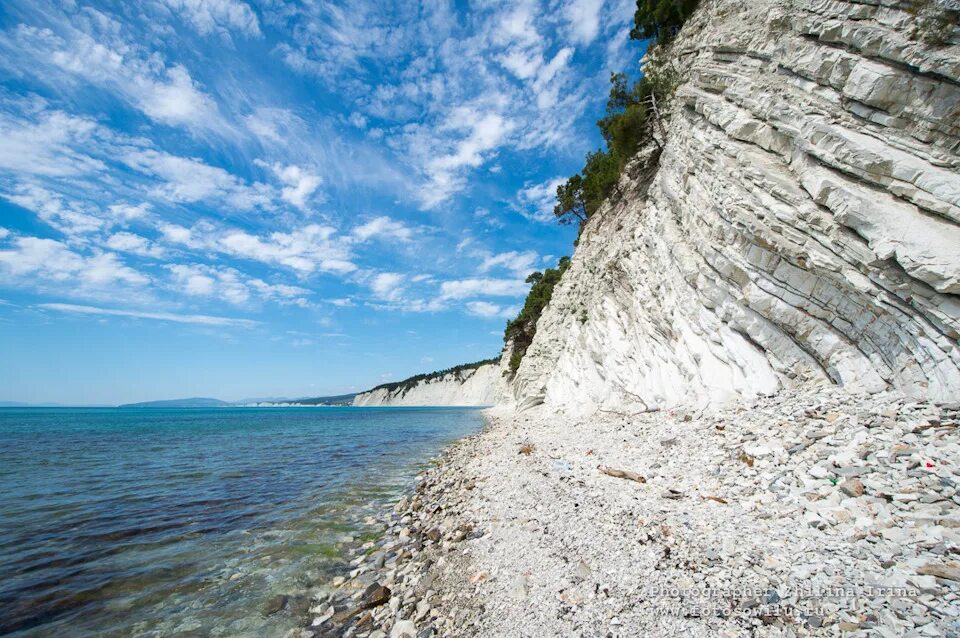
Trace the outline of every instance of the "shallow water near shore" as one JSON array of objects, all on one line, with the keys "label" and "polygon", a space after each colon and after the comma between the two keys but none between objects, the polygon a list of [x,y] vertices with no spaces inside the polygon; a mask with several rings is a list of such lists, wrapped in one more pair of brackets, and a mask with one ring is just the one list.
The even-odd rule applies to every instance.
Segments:
[{"label": "shallow water near shore", "polygon": [[[413,481],[416,471],[447,444],[482,427],[480,410],[465,408],[340,408],[66,409],[0,409],[0,634],[39,636],[61,631],[74,635],[165,635],[280,636],[299,623],[295,609],[344,566],[344,552],[377,531],[363,520],[379,516]],[[267,615],[279,595],[291,596],[287,609]]]}]

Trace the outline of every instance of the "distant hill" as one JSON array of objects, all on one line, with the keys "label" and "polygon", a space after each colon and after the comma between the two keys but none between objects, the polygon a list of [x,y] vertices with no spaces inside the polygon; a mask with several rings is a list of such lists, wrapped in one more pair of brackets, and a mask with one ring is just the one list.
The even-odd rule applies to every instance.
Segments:
[{"label": "distant hill", "polygon": [[211,398],[186,398],[184,399],[160,400],[126,404],[117,406],[121,408],[197,408],[230,407],[234,404]]},{"label": "distant hill", "polygon": [[232,403],[239,406],[264,403],[268,404],[279,403],[288,403],[296,401],[288,397],[272,396],[270,397],[257,397],[243,398]]}]

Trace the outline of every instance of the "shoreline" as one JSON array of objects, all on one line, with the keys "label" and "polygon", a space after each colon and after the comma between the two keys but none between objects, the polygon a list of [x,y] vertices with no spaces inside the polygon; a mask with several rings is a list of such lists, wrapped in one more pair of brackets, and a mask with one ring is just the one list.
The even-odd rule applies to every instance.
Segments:
[{"label": "shoreline", "polygon": [[955,628],[960,614],[960,495],[959,406],[913,401],[892,393],[856,397],[831,386],[802,389],[709,412],[675,410],[637,414],[600,413],[586,418],[571,418],[542,407],[518,413],[500,407],[484,411],[485,427],[445,448],[435,466],[418,474],[415,490],[395,504],[382,538],[359,548],[348,577],[313,605],[311,625],[294,634],[306,638],[341,636],[388,638],[444,636],[677,635],[823,635],[871,631],[880,636],[941,634]]},{"label": "shoreline", "polygon": [[465,447],[477,441],[491,428],[493,415],[498,407],[482,406],[484,423],[480,430],[454,441],[427,462],[432,466],[416,473],[413,487],[384,512],[388,520],[379,522],[382,532],[377,540],[366,542],[350,551],[345,574],[334,578],[330,585],[314,596],[310,612],[313,617],[308,626],[293,630],[288,634],[293,638],[323,638],[337,636],[350,636],[376,638],[429,638],[433,636],[459,635],[468,625],[459,626],[458,613],[447,605],[450,594],[441,593],[457,553],[457,563],[464,558],[457,545],[476,537],[472,525],[461,522],[452,525],[447,510],[458,502],[455,492],[464,493],[475,489],[475,481],[456,476],[461,470]]}]

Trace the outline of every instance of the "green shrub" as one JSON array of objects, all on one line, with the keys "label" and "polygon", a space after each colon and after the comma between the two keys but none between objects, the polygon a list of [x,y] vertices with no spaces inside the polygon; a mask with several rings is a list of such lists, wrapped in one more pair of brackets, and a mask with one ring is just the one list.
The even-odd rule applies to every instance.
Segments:
[{"label": "green shrub", "polygon": [[[678,82],[678,75],[666,66],[655,69],[645,68],[643,76],[631,85],[626,74],[613,72],[605,116],[597,122],[607,147],[587,154],[583,169],[557,188],[554,213],[560,223],[584,225],[616,187],[622,171],[631,158],[647,143],[662,144],[665,131],[661,117]],[[535,334],[537,321],[551,298],[554,287],[569,266],[569,257],[562,257],[557,268],[531,274],[526,281],[532,284],[522,309],[516,318],[507,323],[504,339],[514,345],[509,364],[512,371],[517,370]],[[637,0],[634,28],[630,37],[637,39],[655,38],[661,42],[667,41],[675,34],[697,6],[697,0]],[[585,308],[580,314],[580,321],[585,323],[588,318]]]},{"label": "green shrub", "polygon": [[534,272],[525,280],[532,285],[521,310],[516,318],[507,322],[504,335],[505,342],[512,342],[513,348],[509,364],[511,370],[515,372],[518,368],[527,349],[531,343],[536,332],[536,324],[544,309],[551,299],[553,290],[570,264],[570,257],[563,257],[559,260],[557,269],[546,269],[543,273]]},{"label": "green shrub", "polygon": [[462,373],[466,371],[475,369],[488,364],[495,364],[499,362],[499,357],[495,357],[475,362],[458,365],[453,367],[429,373],[419,374],[400,381],[381,384],[371,389],[370,391],[383,389],[392,392],[398,389],[404,391],[408,390],[422,381],[442,377],[448,374],[454,374],[458,379],[462,380]]},{"label": "green shrub", "polygon": [[584,167],[579,174],[573,176],[557,188],[557,204],[554,209],[554,214],[562,224],[580,223],[581,227],[614,190],[624,167],[643,145],[649,142],[662,143],[663,123],[658,120],[679,80],[674,72],[665,70],[651,70],[630,87],[626,74],[618,73],[611,74],[611,86],[605,117],[596,122],[608,147],[587,154]]},{"label": "green shrub", "polygon": [[637,0],[637,7],[634,17],[634,26],[629,36],[636,40],[654,38],[659,42],[666,42],[677,34],[684,23],[697,7],[698,0]]}]

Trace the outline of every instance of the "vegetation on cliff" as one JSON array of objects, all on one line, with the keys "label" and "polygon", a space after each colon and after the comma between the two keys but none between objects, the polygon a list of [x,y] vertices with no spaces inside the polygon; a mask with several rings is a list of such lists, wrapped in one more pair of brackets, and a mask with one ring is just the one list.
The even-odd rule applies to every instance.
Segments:
[{"label": "vegetation on cliff", "polygon": [[393,392],[397,390],[406,391],[415,386],[422,381],[427,381],[445,376],[451,374],[455,376],[462,381],[464,372],[477,369],[482,366],[490,364],[497,364],[499,361],[499,357],[496,357],[465,364],[462,364],[438,371],[416,375],[400,381],[381,384],[368,391],[385,390],[389,392]]},{"label": "vegetation on cliff", "polygon": [[537,321],[550,300],[555,286],[560,280],[570,263],[570,258],[565,256],[560,258],[557,269],[546,269],[543,273],[535,272],[528,276],[526,282],[532,284],[523,307],[517,317],[507,323],[504,336],[505,342],[512,343],[512,350],[509,364],[511,371],[516,371],[536,332]]},{"label": "vegetation on cliff", "polygon": [[676,35],[686,20],[697,7],[698,0],[637,0],[637,7],[634,17],[635,24],[630,34],[630,38],[639,40],[653,38],[660,42],[668,40]]},{"label": "vegetation on cliff", "polygon": [[[611,86],[604,117],[597,122],[607,147],[587,154],[584,168],[557,188],[557,203],[553,212],[561,224],[576,224],[581,228],[616,187],[624,167],[640,148],[649,144],[661,147],[665,136],[661,115],[678,81],[677,74],[667,65],[659,65],[655,68],[645,68],[642,76],[632,84],[625,73],[611,73]],[[535,334],[537,321],[551,298],[554,288],[570,264],[570,257],[562,257],[557,268],[533,273],[526,280],[532,285],[520,314],[506,325],[504,341],[512,346],[510,369],[516,372]],[[635,39],[653,39],[663,44],[672,38],[696,7],[698,0],[638,0],[631,37]]]},{"label": "vegetation on cliff", "polygon": [[[662,114],[678,81],[677,74],[669,65],[661,64],[654,67],[648,64],[640,78],[632,84],[625,73],[611,73],[611,85],[605,116],[597,122],[607,147],[587,154],[583,169],[558,187],[554,214],[562,225],[576,223],[582,226],[614,190],[624,167],[640,148],[649,144],[662,147],[664,134]],[[672,38],[696,7],[698,0],[638,0],[631,37],[635,39],[655,39],[657,43],[666,43]]]}]

